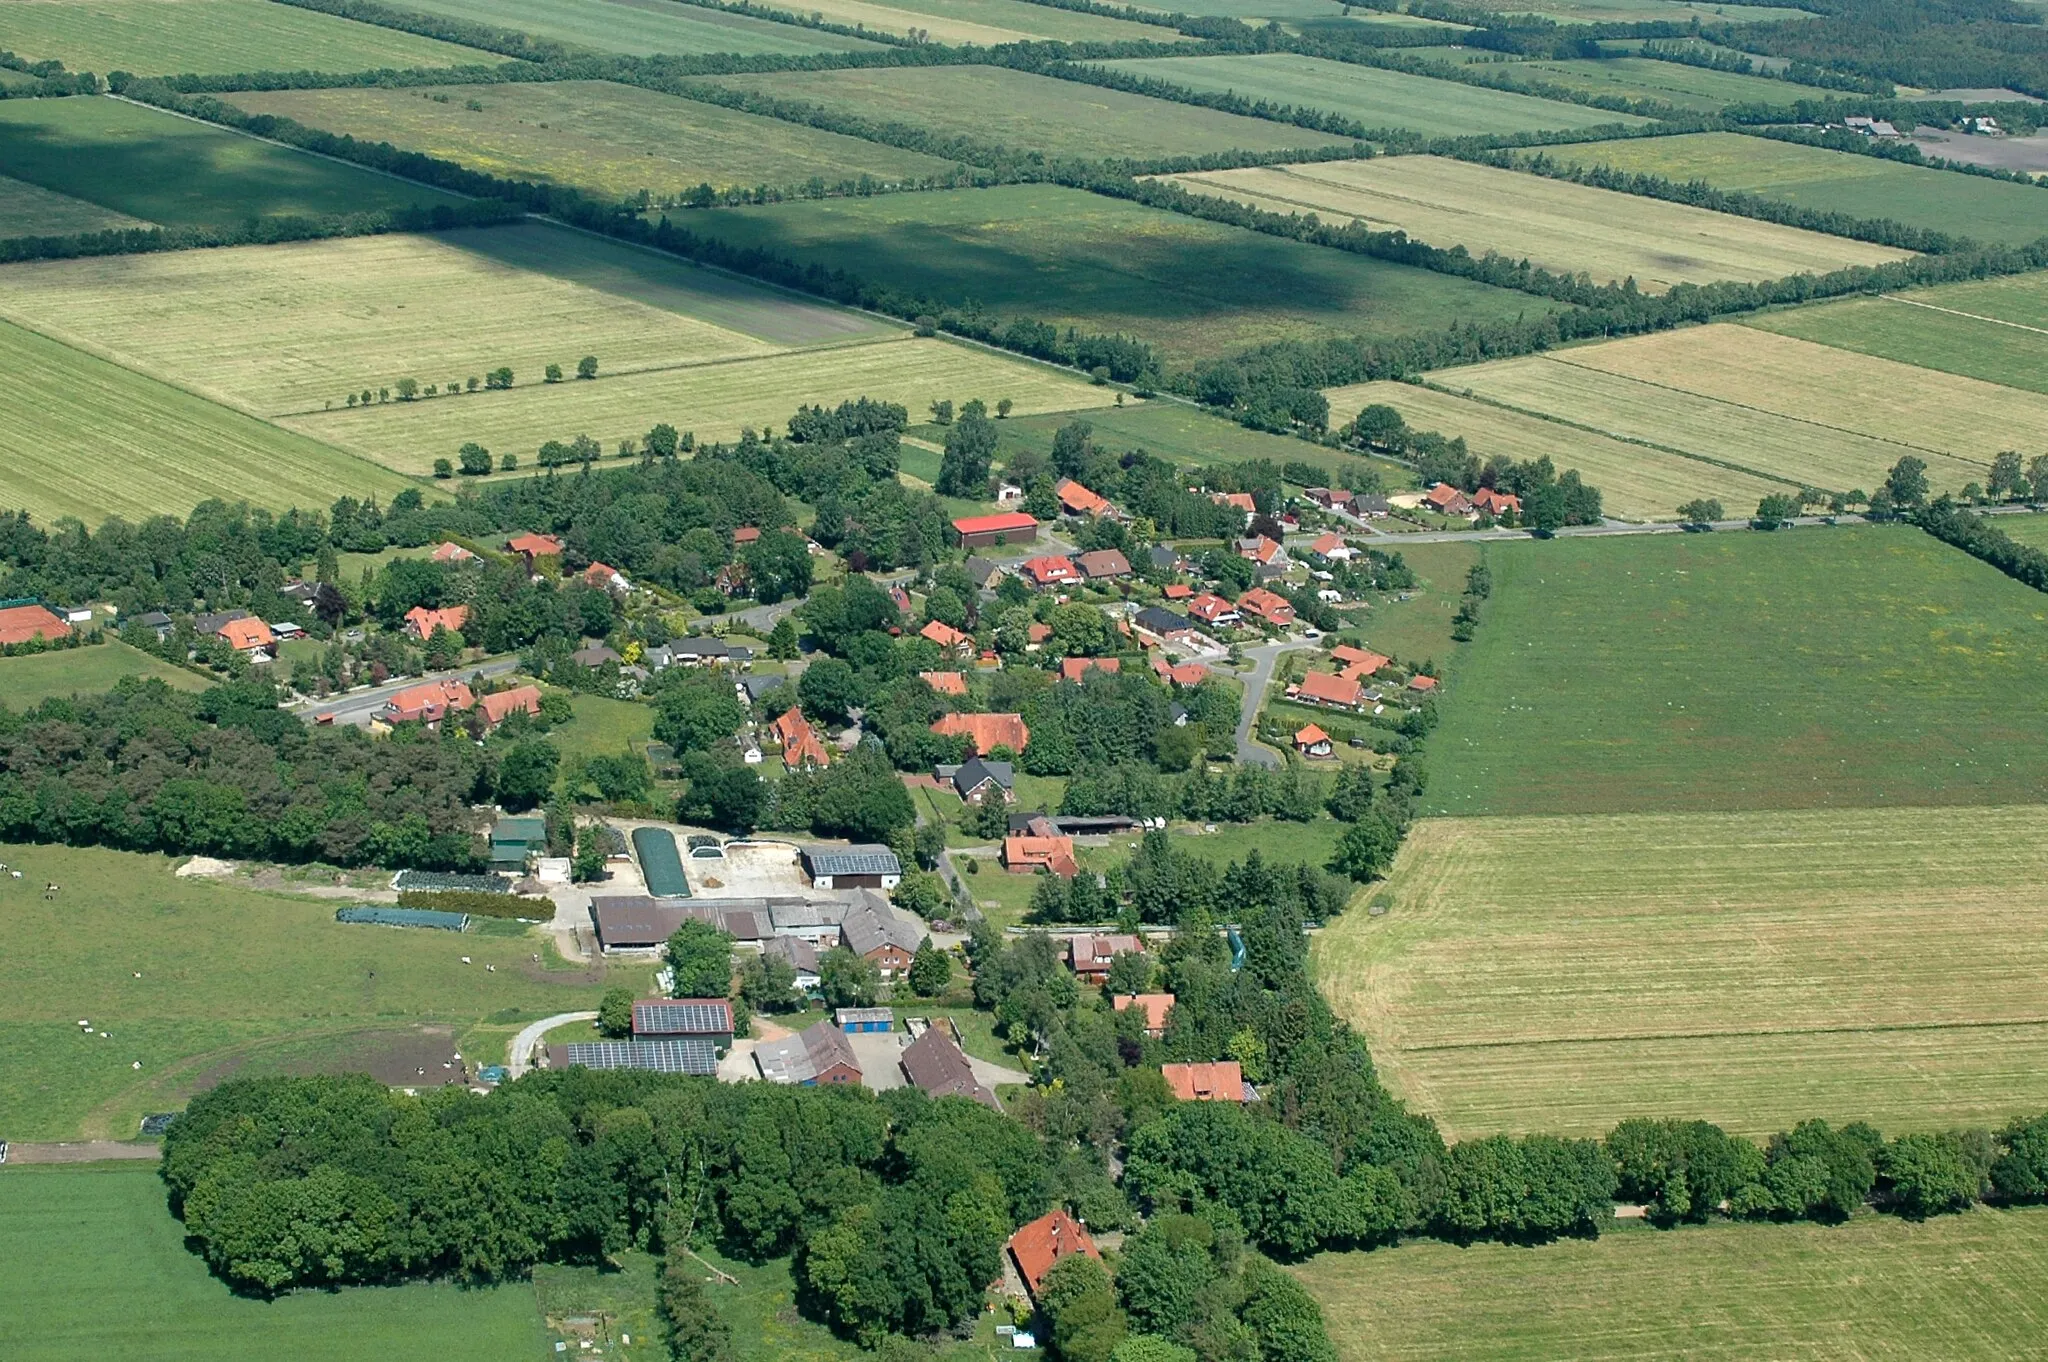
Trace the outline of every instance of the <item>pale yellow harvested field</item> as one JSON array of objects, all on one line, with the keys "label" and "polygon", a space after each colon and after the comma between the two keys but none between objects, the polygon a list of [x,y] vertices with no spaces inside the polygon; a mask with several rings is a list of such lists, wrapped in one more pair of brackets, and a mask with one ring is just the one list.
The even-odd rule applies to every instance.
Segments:
[{"label": "pale yellow harvested field", "polygon": [[1333,424],[1351,420],[1368,404],[1392,405],[1415,430],[1435,430],[1448,437],[1463,437],[1482,461],[1498,453],[1520,461],[1548,456],[1560,472],[1576,467],[1586,482],[1601,489],[1605,514],[1635,520],[1672,519],[1678,506],[1701,496],[1721,500],[1731,516],[1745,514],[1763,495],[1790,490],[1792,485],[1675,454],[1630,443],[1579,428],[1413,384],[1384,381],[1327,390]]},{"label": "pale yellow harvested field", "polygon": [[1835,490],[1874,489],[1900,456],[1924,459],[1935,490],[1955,490],[1984,476],[1999,450],[2028,447],[2048,425],[2048,396],[1841,351],[1744,327],[1714,325],[1435,372],[1430,380],[1437,385],[1628,439],[1734,465],[1757,474]]},{"label": "pale yellow harvested field", "polygon": [[283,419],[279,424],[405,472],[427,472],[435,458],[452,458],[461,444],[474,439],[496,453],[516,453],[526,468],[541,442],[587,434],[603,442],[608,454],[622,437],[638,437],[664,421],[705,441],[735,439],[743,427],[783,426],[800,404],[835,404],[861,396],[900,403],[921,414],[933,400],[982,398],[992,409],[1001,398],[1011,398],[1016,416],[1106,406],[1115,392],[1061,372],[948,341],[907,338],[722,363],[634,373],[587,382],[527,386],[460,399],[307,414]]},{"label": "pale yellow harvested field", "polygon": [[892,5],[861,0],[806,0],[798,12],[821,16],[829,22],[902,37],[917,29],[937,43],[990,46],[1035,40],[1176,42],[1185,40],[1174,30],[1080,12],[1026,4],[1015,0],[911,0],[909,4]]},{"label": "pale yellow harvested field", "polygon": [[1388,914],[1343,916],[1315,945],[1316,974],[1338,1011],[1363,1029],[1387,1082],[1458,1136],[1528,1129],[1593,1135],[1632,1115],[1696,1116],[1754,1135],[1808,1116],[1869,1118],[1885,1129],[1987,1124],[2048,1106],[2048,905],[2037,888],[2048,874],[2047,807],[2021,807],[1424,820],[1413,829],[1387,887]]},{"label": "pale yellow harvested field", "polygon": [[27,236],[56,236],[87,232],[151,226],[148,222],[71,196],[5,176],[0,176],[0,239]]},{"label": "pale yellow harvested field", "polygon": [[1326,221],[1359,220],[1378,230],[1399,230],[1438,247],[1464,246],[1475,255],[1496,253],[1566,274],[1588,274],[1598,284],[1633,278],[1644,292],[1661,293],[1676,284],[1727,280],[1759,282],[1801,273],[1823,274],[1848,266],[1881,264],[1913,253],[1672,203],[1439,157],[1417,156],[1201,172],[1166,177],[1195,192],[1214,194],[1274,213],[1314,213]]},{"label": "pale yellow harvested field", "polygon": [[347,392],[391,387],[401,378],[444,385],[509,365],[518,386],[538,385],[547,362],[572,372],[583,355],[597,355],[605,372],[769,354],[795,344],[888,333],[888,328],[860,315],[779,295],[659,256],[537,224],[425,236],[392,236],[16,265],[0,278],[0,317],[256,415],[271,417],[343,406]]}]

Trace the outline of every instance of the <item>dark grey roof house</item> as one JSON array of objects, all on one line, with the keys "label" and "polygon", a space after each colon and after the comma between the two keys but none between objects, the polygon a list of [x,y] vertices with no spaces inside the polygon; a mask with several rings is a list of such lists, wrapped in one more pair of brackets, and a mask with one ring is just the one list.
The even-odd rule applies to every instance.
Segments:
[{"label": "dark grey roof house", "polygon": [[1193,625],[1184,617],[1156,606],[1140,610],[1135,617],[1135,624],[1140,628],[1152,633],[1163,636],[1177,631],[1191,629]]},{"label": "dark grey roof house", "polygon": [[1003,1109],[995,1094],[974,1076],[970,1063],[957,1044],[938,1027],[930,1027],[902,1051],[899,1062],[907,1080],[932,1097],[958,1096],[979,1102],[999,1112]]}]

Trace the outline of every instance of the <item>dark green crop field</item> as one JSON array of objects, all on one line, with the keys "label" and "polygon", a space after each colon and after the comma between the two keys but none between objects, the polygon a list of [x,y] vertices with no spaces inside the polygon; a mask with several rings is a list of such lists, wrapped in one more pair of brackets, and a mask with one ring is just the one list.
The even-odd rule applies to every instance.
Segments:
[{"label": "dark green crop field", "polygon": [[2048,700],[2048,598],[1910,527],[1863,527],[1501,545],[1487,550],[1495,585],[1476,640],[1458,656],[1429,752],[1428,811],[1456,814],[1541,814],[2024,803],[2039,800],[2048,765],[2035,720]]},{"label": "dark green crop field", "polygon": [[453,204],[459,200],[435,190],[240,135],[154,109],[102,97],[0,101],[0,174],[166,226],[232,225],[253,217],[343,214],[417,205]]},{"label": "dark green crop field", "polygon": [[1383,337],[1439,331],[1454,321],[1494,321],[1539,313],[1546,305],[1532,296],[1059,187],[1012,187],[792,203],[684,214],[678,221],[695,232],[847,271],[860,278],[956,306],[971,300],[1000,316],[1022,316],[1083,330],[1135,335],[1154,343],[1170,363],[1191,363],[1271,340],[1362,334]]},{"label": "dark green crop field", "polygon": [[2048,277],[2032,274],[1930,288],[1897,295],[1852,298],[1808,307],[1767,312],[1746,319],[1747,325],[1856,352],[2048,394]]},{"label": "dark green crop field", "polygon": [[1280,151],[1350,145],[1350,140],[1286,124],[997,67],[939,66],[720,77],[709,83],[823,107],[877,123],[898,123],[1046,156],[1150,159],[1241,150]]}]

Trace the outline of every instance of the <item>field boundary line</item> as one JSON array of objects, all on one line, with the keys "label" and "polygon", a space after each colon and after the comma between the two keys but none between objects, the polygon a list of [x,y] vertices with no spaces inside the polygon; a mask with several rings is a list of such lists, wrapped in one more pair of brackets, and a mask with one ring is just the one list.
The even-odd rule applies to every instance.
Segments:
[{"label": "field boundary line", "polygon": [[1740,410],[1867,440],[1987,468],[1988,464],[1956,453],[1842,427],[1711,396],[1673,385],[1661,383],[1570,361],[1553,354],[1545,354],[1537,357],[1587,372]]},{"label": "field boundary line", "polygon": [[1883,300],[1921,308],[1978,321],[2048,336],[2048,329],[1944,307],[1895,295],[1880,293],[1878,297]]},{"label": "field boundary line", "polygon": [[1996,1029],[2048,1026],[2048,1017],[1944,1022],[1907,1022],[1864,1025],[1735,1029],[1722,1031],[1649,1032],[1590,1037],[1538,1037],[1511,1040],[1462,1042],[1397,1047],[1405,1054],[1440,1053],[1547,1046],[1579,1046],[1666,1041],[1684,1041],[1832,1035],[1856,1035]]}]

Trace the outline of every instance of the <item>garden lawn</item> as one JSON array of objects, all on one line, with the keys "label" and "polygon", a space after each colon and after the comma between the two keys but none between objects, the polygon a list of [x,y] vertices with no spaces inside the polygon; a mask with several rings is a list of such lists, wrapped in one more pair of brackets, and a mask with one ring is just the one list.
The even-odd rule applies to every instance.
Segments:
[{"label": "garden lawn", "polygon": [[[462,1029],[486,1019],[503,1024],[594,1006],[602,984],[584,982],[582,971],[546,977],[528,963],[533,948],[526,940],[337,924],[337,901],[257,892],[236,883],[173,876],[171,858],[93,849],[0,846],[0,859],[24,872],[22,880],[0,877],[0,1053],[0,1104],[10,1139],[128,1138],[144,1113],[177,1110],[192,1092],[283,1049],[317,1067],[322,1043],[424,1023]],[[51,881],[61,886],[53,900],[40,892]],[[96,1034],[82,1034],[80,1018],[90,1019]]]},{"label": "garden lawn", "polygon": [[644,755],[655,713],[651,705],[637,701],[621,700],[579,693],[571,696],[572,720],[549,731],[546,739],[558,748],[566,764],[600,756],[616,756],[628,750]]},{"label": "garden lawn", "polygon": [[2048,396],[1877,358],[1851,361],[1827,346],[1742,326],[1711,325],[1434,372],[1431,384],[1519,411],[1754,474],[1836,491],[1875,489],[1902,456],[1920,458],[1935,491],[1954,491],[1984,478],[1997,451],[2025,447],[2033,434],[2048,427]]},{"label": "garden lawn", "polygon": [[1368,405],[1389,405],[1399,411],[1411,428],[1464,438],[1482,462],[1498,453],[1521,461],[1548,456],[1560,472],[1577,467],[1585,481],[1601,490],[1605,515],[1630,520],[1669,520],[1677,506],[1700,496],[1718,498],[1732,517],[1749,513],[1762,496],[1797,490],[1795,480],[1771,478],[1612,437],[1557,419],[1545,418],[1418,385],[1383,380],[1327,391],[1333,425],[1352,419]]},{"label": "garden lawn", "polygon": [[1400,72],[1287,53],[1257,55],[1177,57],[1106,62],[1102,65],[1127,74],[1176,83],[1198,91],[1220,93],[1331,112],[1357,121],[1370,130],[1398,129],[1439,137],[1642,126],[1647,120],[1631,115]]},{"label": "garden lawn", "polygon": [[798,186],[815,178],[830,186],[867,176],[887,184],[945,174],[950,162],[837,134],[607,81],[566,81],[478,86],[307,90],[236,94],[232,102],[249,112],[287,116],[305,125],[370,141],[384,141],[507,178],[573,185],[602,197],[624,198],[645,190],[658,201],[672,201],[707,183],[715,189]]},{"label": "garden lawn", "polygon": [[1743,319],[1746,325],[1843,349],[2039,393],[2048,393],[2048,276],[2031,274],[1917,290],[1902,294],[1851,298],[1804,308],[1763,312]]},{"label": "garden lawn", "polygon": [[1662,294],[1678,283],[1763,282],[1795,274],[1823,274],[1851,266],[1877,266],[1911,253],[1720,213],[1436,156],[1396,156],[1354,161],[1195,172],[1167,177],[1192,192],[1225,199],[1282,216],[1312,212],[1325,222],[1362,222],[1377,231],[1399,230],[1438,247],[1464,246],[1475,256],[1497,254],[1566,275],[1586,274],[1599,284],[1633,280],[1644,293]]},{"label": "garden lawn", "polygon": [[0,371],[12,375],[7,419],[0,423],[0,506],[25,509],[43,523],[73,515],[92,526],[114,514],[138,523],[163,513],[182,517],[200,502],[214,497],[278,509],[324,509],[341,495],[390,497],[411,484],[411,480],[368,462],[15,326],[0,323]]},{"label": "garden lawn", "polygon": [[508,59],[497,54],[265,0],[17,0],[7,5],[0,36],[8,47],[27,60],[58,59],[72,70],[105,73],[121,70],[147,76],[315,71],[342,73],[369,70],[501,65]]},{"label": "garden lawn", "polygon": [[1485,323],[1541,314],[1547,304],[1524,294],[1055,186],[1022,186],[747,207],[692,216],[693,231],[849,272],[867,283],[949,307],[974,302],[1000,317],[1023,317],[1086,331],[1134,335],[1157,346],[1170,364],[1192,363],[1269,341],[1363,334],[1376,340],[1439,332],[1454,321]]},{"label": "garden lawn", "polygon": [[11,1267],[0,1278],[0,1315],[9,1321],[7,1354],[12,1362],[74,1362],[78,1359],[150,1358],[153,1362],[266,1362],[285,1357],[312,1362],[354,1362],[373,1357],[430,1356],[444,1362],[498,1362],[541,1355],[544,1344],[533,1288],[524,1282],[474,1290],[444,1283],[292,1293],[271,1302],[236,1295],[209,1273],[203,1259],[184,1248],[182,1227],[167,1210],[164,1188],[152,1163],[124,1163],[0,1168],[0,1247]]},{"label": "garden lawn", "polygon": [[177,667],[116,640],[101,644],[0,659],[0,706],[24,712],[47,699],[110,691],[123,677],[161,678],[173,689],[198,692],[213,683],[186,669]]},{"label": "garden lawn", "polygon": [[1466,815],[2017,804],[2037,800],[2048,776],[2048,749],[2035,740],[2033,718],[2048,700],[2048,597],[1908,526],[1874,526],[1489,545],[1493,591],[1474,642],[1458,655],[1429,745],[1424,812]]},{"label": "garden lawn", "polygon": [[2048,234],[2042,190],[2018,184],[1735,133],[1715,132],[1545,148],[1545,154],[1560,162],[1656,175],[1682,183],[1698,179],[1720,189],[1748,192],[1821,211],[1845,213],[1860,219],[1891,219],[1911,226],[1958,234],[1994,244],[2025,244]]},{"label": "garden lawn", "polygon": [[1292,1270],[1319,1301],[1341,1362],[1398,1362],[1454,1356],[1474,1362],[1522,1362],[1567,1357],[1587,1362],[1635,1362],[1682,1357],[1697,1362],[1742,1362],[1765,1357],[1841,1362],[1939,1357],[1954,1362],[1993,1362],[2034,1352],[2045,1325],[2041,1303],[2048,1294],[2048,1209],[1982,1210],[1915,1223],[1888,1216],[1860,1216],[1846,1224],[1724,1224],[1666,1232],[1638,1229],[1535,1247],[1419,1241],[1391,1250],[1322,1255]]},{"label": "garden lawn", "polygon": [[[154,109],[107,97],[0,100],[0,173],[126,215],[168,226],[236,226],[251,218],[348,214],[418,206],[451,205],[460,201],[438,191]],[[189,0],[137,0],[166,9],[182,8]],[[17,8],[64,8],[57,0],[34,0]],[[288,14],[305,13],[265,0],[259,7]]]},{"label": "garden lawn", "polygon": [[803,55],[854,50],[880,50],[880,43],[667,0],[550,0],[543,6],[516,0],[406,0],[404,9],[514,31],[592,51],[630,55],[734,53],[744,55]]},{"label": "garden lawn", "polygon": [[1280,151],[1350,145],[1352,140],[1281,123],[994,66],[895,67],[716,77],[709,84],[817,106],[877,124],[898,124],[1020,152],[1040,152],[1049,157],[1154,159],[1240,151]]}]

